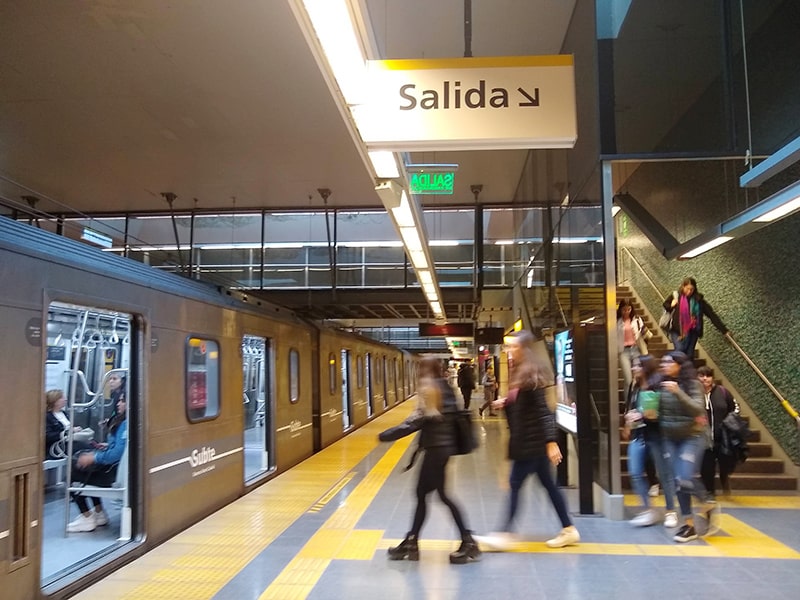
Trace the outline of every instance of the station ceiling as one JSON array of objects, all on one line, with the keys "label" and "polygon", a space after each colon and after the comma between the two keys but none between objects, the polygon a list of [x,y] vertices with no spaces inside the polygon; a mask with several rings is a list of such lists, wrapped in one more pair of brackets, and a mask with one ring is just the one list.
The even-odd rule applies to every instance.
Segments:
[{"label": "station ceiling", "polygon": [[[173,210],[320,209],[325,205],[318,189],[329,189],[328,207],[382,207],[362,160],[287,0],[87,0],[79,2],[54,2],[47,0],[8,0],[0,4],[0,213],[8,214],[16,206],[48,213],[166,212],[170,207],[163,194],[174,193]],[[449,58],[465,56],[465,0],[362,0],[381,58]],[[473,57],[559,54],[576,0],[473,0],[470,47]],[[480,203],[513,204],[527,154],[524,150],[413,153],[412,163],[458,163],[453,195],[424,196],[424,206],[474,205],[476,198],[470,186],[481,184]],[[416,292],[390,297],[380,294],[343,301],[342,294],[309,300],[311,294],[284,293],[268,297],[313,318],[424,320],[429,310],[424,297]],[[445,291],[444,302],[449,317],[473,319],[483,309],[498,311],[502,307],[483,307],[472,295]]]}]

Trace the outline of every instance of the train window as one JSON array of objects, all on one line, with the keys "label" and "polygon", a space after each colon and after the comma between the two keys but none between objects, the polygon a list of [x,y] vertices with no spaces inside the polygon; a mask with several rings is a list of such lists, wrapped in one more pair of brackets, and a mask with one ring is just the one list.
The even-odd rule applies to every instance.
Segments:
[{"label": "train window", "polygon": [[299,352],[295,349],[291,349],[289,353],[289,378],[290,400],[291,403],[296,403],[299,399],[299,384],[300,386],[299,371],[300,365]]},{"label": "train window", "polygon": [[329,384],[330,394],[334,395],[337,391],[336,357],[334,353],[329,353]]},{"label": "train window", "polygon": [[193,422],[205,420],[217,417],[219,413],[219,346],[216,341],[192,337],[187,339],[186,364],[186,410],[189,420]]},{"label": "train window", "polygon": [[362,354],[358,354],[356,358],[357,381],[357,385],[358,389],[362,389],[364,386],[364,359]]}]

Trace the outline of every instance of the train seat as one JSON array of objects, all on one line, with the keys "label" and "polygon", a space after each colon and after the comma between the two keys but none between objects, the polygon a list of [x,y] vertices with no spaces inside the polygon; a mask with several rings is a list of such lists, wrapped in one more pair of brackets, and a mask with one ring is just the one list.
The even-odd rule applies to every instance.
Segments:
[{"label": "train seat", "polygon": [[57,459],[50,459],[44,460],[42,464],[45,474],[54,469],[56,470],[55,475],[55,483],[60,485],[64,480],[64,468],[66,465],[66,458],[61,458]]}]

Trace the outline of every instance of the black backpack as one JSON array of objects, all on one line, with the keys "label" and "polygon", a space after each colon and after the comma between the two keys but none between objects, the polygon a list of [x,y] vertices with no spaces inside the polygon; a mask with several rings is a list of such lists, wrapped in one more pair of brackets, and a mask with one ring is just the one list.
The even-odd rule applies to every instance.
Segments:
[{"label": "black backpack", "polygon": [[478,438],[475,425],[472,416],[472,412],[468,410],[460,410],[453,413],[448,413],[449,418],[452,419],[453,425],[455,429],[455,439],[456,441],[454,454],[457,455],[469,454],[478,447]]}]

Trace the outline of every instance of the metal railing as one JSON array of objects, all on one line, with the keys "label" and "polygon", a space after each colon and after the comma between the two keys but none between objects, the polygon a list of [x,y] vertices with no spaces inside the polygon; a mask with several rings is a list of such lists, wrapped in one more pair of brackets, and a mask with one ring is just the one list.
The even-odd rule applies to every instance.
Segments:
[{"label": "metal railing", "polygon": [[[724,337],[730,342],[733,347],[778,400],[789,416],[794,419],[797,427],[798,439],[798,446],[800,449],[800,415],[797,411],[771,382],[728,332]],[[657,285],[646,272],[643,267],[629,249],[621,246],[619,250],[624,255],[619,258],[627,257],[638,269],[651,286],[662,298],[666,297],[666,292],[659,289]],[[626,278],[621,278],[621,281],[630,281],[630,277]],[[620,260],[621,266],[624,260]]]}]

